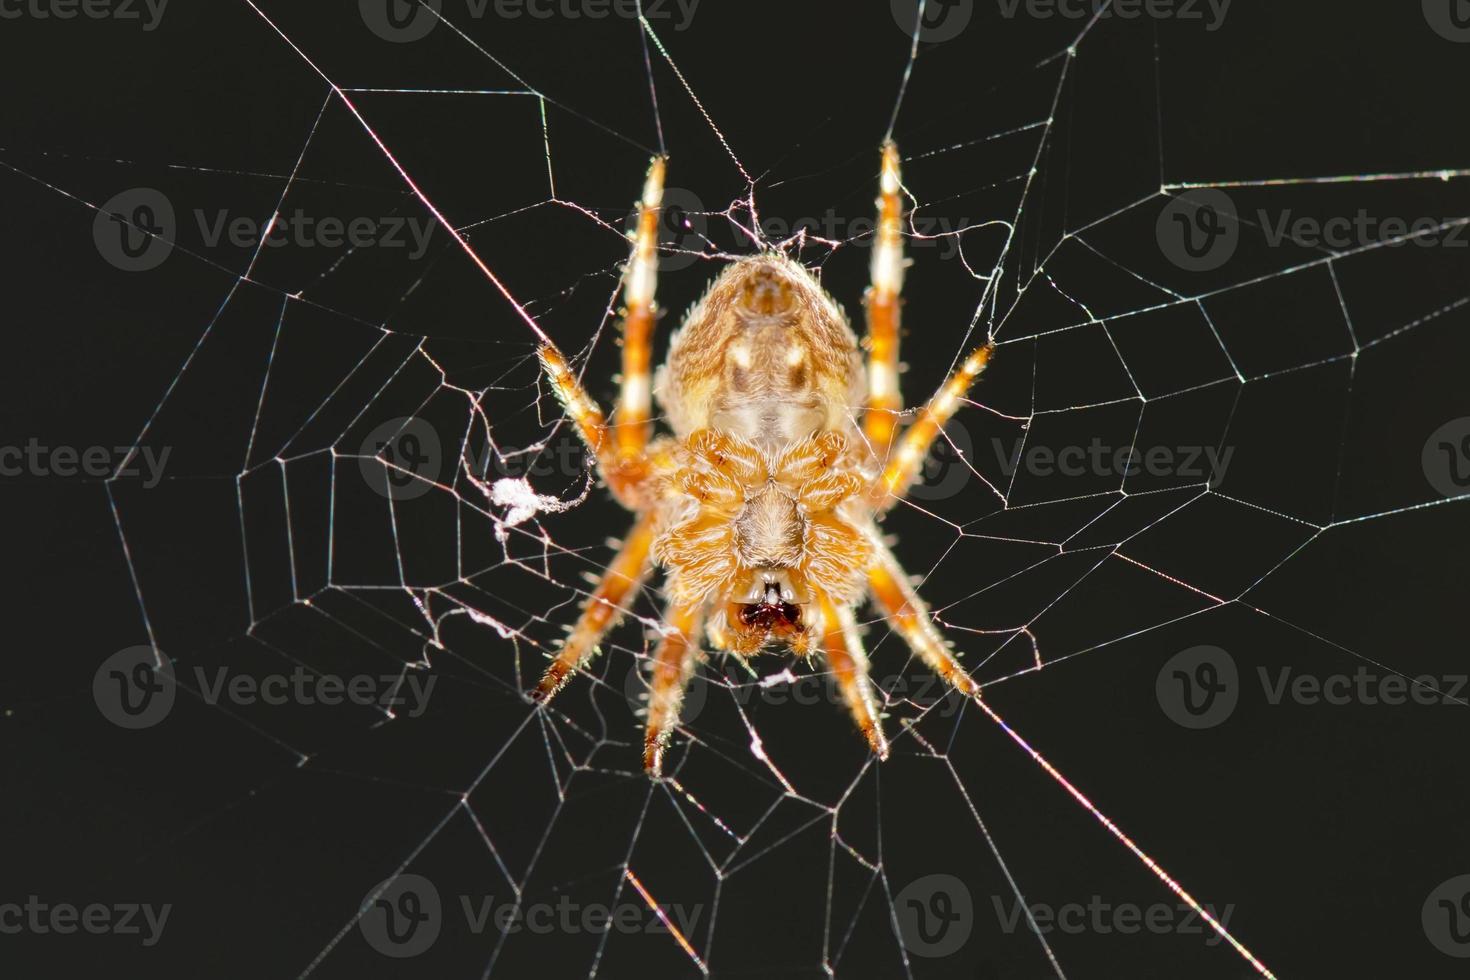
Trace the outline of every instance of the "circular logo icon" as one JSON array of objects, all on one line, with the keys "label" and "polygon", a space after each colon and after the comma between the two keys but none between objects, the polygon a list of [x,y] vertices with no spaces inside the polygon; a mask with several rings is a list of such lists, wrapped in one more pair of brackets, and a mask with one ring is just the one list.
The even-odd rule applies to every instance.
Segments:
[{"label": "circular logo icon", "polygon": [[1431,28],[1442,37],[1453,42],[1461,43],[1470,42],[1470,0],[1422,0],[1422,7],[1425,18]]},{"label": "circular logo icon", "polygon": [[1172,263],[1185,271],[1200,272],[1217,269],[1230,259],[1238,245],[1240,230],[1233,201],[1224,191],[1213,188],[1190,189],[1166,202],[1156,222],[1156,237],[1162,253]]},{"label": "circular logo icon", "polygon": [[361,933],[372,948],[383,955],[395,958],[415,957],[427,950],[437,939],[442,926],[442,905],[439,894],[433,883],[421,875],[401,874],[381,882],[369,891],[358,923]]},{"label": "circular logo icon", "polygon": [[1423,447],[1421,460],[1425,476],[1434,489],[1446,497],[1456,497],[1470,493],[1470,417],[1461,417],[1446,423],[1432,433]]},{"label": "circular logo icon", "polygon": [[384,40],[394,43],[407,43],[419,40],[427,36],[439,21],[443,0],[359,0],[359,12],[365,24],[373,34]]},{"label": "circular logo icon", "polygon": [[[699,260],[707,245],[708,217],[704,204],[692,191],[679,187],[666,187],[663,191],[658,219],[660,252],[659,261],[659,272],[674,271],[690,267]],[[636,209],[630,216],[626,229],[630,238],[635,234],[638,216]]]},{"label": "circular logo icon", "polygon": [[93,687],[94,700],[103,716],[119,727],[132,730],[148,728],[162,721],[170,713],[177,693],[172,664],[147,644],[124,649],[107,658],[94,674]]},{"label": "circular logo icon", "polygon": [[[625,696],[636,713],[646,709],[650,692],[649,662],[642,659],[636,659],[628,671],[623,684]],[[708,695],[708,684],[697,667],[686,689],[679,715],[681,723],[691,723],[698,717],[706,703]]]},{"label": "circular logo icon", "polygon": [[957,418],[952,418],[944,428],[942,436],[936,440],[925,460],[918,479],[908,492],[909,499],[932,501],[948,499],[959,493],[972,476],[973,442],[968,431]]},{"label": "circular logo icon", "polygon": [[103,259],[118,269],[129,272],[147,271],[158,267],[172,251],[177,227],[173,204],[162,192],[152,188],[138,187],[119,192],[100,207],[94,220],[93,231],[95,244]]},{"label": "circular logo icon", "polygon": [[890,6],[895,22],[905,35],[912,37],[917,27],[918,39],[923,42],[938,43],[954,39],[966,28],[974,13],[974,0],[890,0]]},{"label": "circular logo icon", "polygon": [[410,500],[421,496],[431,490],[441,471],[442,451],[436,430],[424,419],[410,416],[394,418],[378,426],[370,432],[360,448],[359,463],[364,478],[376,492],[392,500]]},{"label": "circular logo icon", "polygon": [[1215,727],[1230,717],[1238,702],[1240,690],[1237,667],[1229,653],[1218,647],[1201,645],[1174,654],[1161,668],[1156,678],[1156,695],[1161,708],[1170,719],[1184,728],[1203,729]]},{"label": "circular logo icon", "polygon": [[1470,958],[1470,873],[1449,879],[1438,886],[1427,897],[1421,912],[1422,923],[1427,939],[1443,954],[1457,958]]},{"label": "circular logo icon", "polygon": [[902,943],[914,955],[927,958],[937,958],[950,955],[962,948],[969,937],[974,924],[973,903],[969,890],[959,878],[943,873],[929,875],[916,880],[899,892],[893,901]]}]

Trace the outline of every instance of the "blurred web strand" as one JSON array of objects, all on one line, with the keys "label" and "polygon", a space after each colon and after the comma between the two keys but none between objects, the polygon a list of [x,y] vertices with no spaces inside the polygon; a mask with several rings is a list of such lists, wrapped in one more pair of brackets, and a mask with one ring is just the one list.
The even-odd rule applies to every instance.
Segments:
[{"label": "blurred web strand", "polygon": [[685,936],[663,908],[659,905],[633,871],[629,868],[624,868],[625,879],[630,883],[692,961],[703,975],[709,976],[709,969]]}]

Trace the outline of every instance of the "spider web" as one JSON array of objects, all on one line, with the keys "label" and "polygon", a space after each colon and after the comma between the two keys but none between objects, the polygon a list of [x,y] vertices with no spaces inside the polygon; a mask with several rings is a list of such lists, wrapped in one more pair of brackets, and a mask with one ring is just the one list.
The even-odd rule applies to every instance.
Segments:
[{"label": "spider web", "polygon": [[[1463,820],[1422,750],[1455,734],[1452,635],[1466,498],[1432,467],[1434,433],[1464,413],[1466,261],[1448,242],[1462,226],[1469,150],[1436,115],[1420,140],[1311,145],[1289,134],[1314,112],[1345,124],[1362,98],[1339,76],[1280,115],[1232,89],[1253,38],[1301,26],[1246,10],[1216,39],[1197,24],[1124,20],[1105,6],[1082,20],[1023,22],[980,8],[959,38],[907,37],[881,7],[858,58],[813,80],[817,99],[849,81],[866,97],[793,146],[762,145],[759,110],[741,102],[711,52],[739,20],[709,8],[682,30],[658,19],[526,25],[568,45],[543,62],[518,54],[516,35],[438,3],[431,35],[409,46],[335,37],[344,20],[249,0],[227,17],[260,61],[251,83],[298,123],[295,139],[218,161],[189,153],[112,163],[79,151],[5,164],[57,207],[106,212],[120,178],[160,188],[182,214],[211,202],[282,225],[298,209],[392,219],[427,233],[428,248],[203,247],[181,226],[169,260],[161,279],[178,335],[123,466],[164,445],[173,457],[157,489],[116,474],[104,486],[145,635],[179,688],[172,717],[139,737],[221,772],[140,860],[181,907],[177,933],[224,922],[232,942],[160,944],[162,963],[218,975],[1059,977],[1317,975],[1327,938],[1371,974],[1423,959],[1425,976],[1450,975],[1419,933],[1422,896],[1462,868],[1454,855],[1394,843]],[[640,771],[642,675],[660,627],[656,590],[645,591],[589,670],[544,710],[524,699],[627,521],[602,491],[536,367],[537,338],[554,337],[605,407],[615,394],[617,294],[632,201],[650,152],[671,153],[659,341],[724,260],[763,247],[783,247],[855,312],[866,272],[877,142],[899,140],[909,201],[904,397],[917,405],[973,345],[991,337],[997,353],[913,495],[883,525],[986,697],[983,706],[946,694],[870,610],[861,613],[895,758],[872,761],[819,669],[762,656],[752,674],[712,656],[694,683],[662,783]],[[1397,709],[1270,704],[1254,676],[1286,666],[1303,673],[1412,677],[1453,704]],[[1234,716],[1198,731],[1174,723],[1161,689],[1171,658],[1201,646],[1226,650],[1242,684]],[[228,676],[376,677],[375,705],[229,703],[197,681]],[[433,941],[411,958],[385,955],[373,921],[426,881],[440,904]],[[1360,211],[1424,223],[1333,246],[1274,233],[1280,217],[1325,219]],[[1166,928],[1040,928],[1060,908],[1166,907]],[[1167,238],[1173,227],[1226,234],[1230,254],[1180,255]],[[578,916],[602,906],[626,916],[627,928],[593,928]],[[1348,874],[1339,864],[1345,840],[1379,856]],[[1060,471],[1055,452],[1097,446],[1079,472]],[[1172,453],[1124,472],[1115,453]],[[155,789],[188,795],[189,776],[173,771]],[[513,930],[474,917],[488,906],[517,918]],[[1408,11],[1404,31],[1448,47]],[[1414,803],[1369,810],[1362,794]]]}]

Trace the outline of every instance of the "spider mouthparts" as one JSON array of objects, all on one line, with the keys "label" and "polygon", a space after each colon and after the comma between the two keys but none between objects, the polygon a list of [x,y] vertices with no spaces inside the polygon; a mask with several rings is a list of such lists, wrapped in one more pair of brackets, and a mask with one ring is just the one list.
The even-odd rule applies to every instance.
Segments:
[{"label": "spider mouthparts", "polygon": [[800,628],[801,611],[797,605],[786,601],[764,602],[741,604],[739,618],[742,625],[749,629],[769,632],[773,630],[787,631]]}]

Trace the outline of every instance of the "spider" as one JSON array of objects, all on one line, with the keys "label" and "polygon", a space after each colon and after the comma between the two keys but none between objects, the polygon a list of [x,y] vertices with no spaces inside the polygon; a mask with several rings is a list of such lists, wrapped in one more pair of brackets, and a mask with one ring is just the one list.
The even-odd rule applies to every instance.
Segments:
[{"label": "spider", "polygon": [[[971,352],[900,434],[898,375],[903,203],[898,150],[890,140],[882,145],[877,227],[866,294],[867,364],[842,309],[803,266],[776,252],[730,261],[672,335],[667,362],[650,378],[650,341],[656,316],[657,234],[667,159],[654,157],[645,182],[622,288],[622,372],[616,413],[609,423],[553,343],[537,351],[545,374],[593,457],[611,495],[636,515],[633,525],[531,696],[544,704],[589,662],[657,563],[666,573],[664,627],[652,659],[643,759],[650,776],[661,776],[664,752],[700,654],[701,631],[713,649],[743,658],[780,646],[801,658],[824,657],[859,730],[881,760],[890,754],[853,609],[866,595],[923,662],[960,693],[978,698],[980,687],[965,673],[875,523],[913,484],[931,446],[991,357],[989,342]],[[655,395],[673,434],[653,437],[651,402]]]}]

